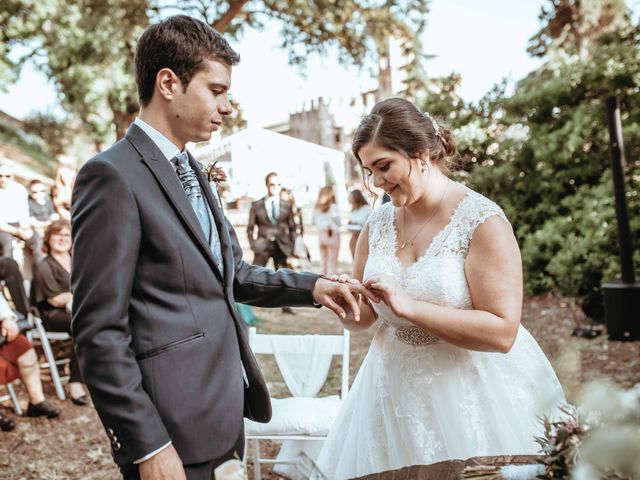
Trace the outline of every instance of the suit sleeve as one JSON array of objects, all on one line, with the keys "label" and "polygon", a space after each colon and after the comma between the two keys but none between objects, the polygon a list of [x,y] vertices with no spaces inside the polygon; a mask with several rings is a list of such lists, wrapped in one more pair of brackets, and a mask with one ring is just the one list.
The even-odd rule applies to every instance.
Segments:
[{"label": "suit sleeve", "polygon": [[234,298],[239,302],[262,307],[303,306],[318,306],[314,301],[312,293],[319,276],[308,272],[299,273],[289,269],[282,269],[274,270],[249,264],[242,260],[243,254],[233,227],[227,218],[226,222],[230,236],[234,259],[235,274],[233,286]]},{"label": "suit sleeve", "polygon": [[[252,203],[249,214],[249,218],[247,228],[247,235],[250,246],[253,251],[254,248],[254,243],[255,239],[254,234],[254,230],[256,223],[256,210],[255,203]],[[233,232],[234,237],[236,232]]]},{"label": "suit sleeve", "polygon": [[135,197],[118,171],[108,162],[95,158],[87,163],[80,171],[75,183],[71,213],[72,218],[73,250],[71,285],[74,298],[73,307],[72,333],[80,367],[97,411],[112,443],[114,460],[120,465],[130,463],[161,447],[171,440],[157,410],[142,386],[142,376],[133,351],[130,347],[129,305],[141,236],[141,227]]}]

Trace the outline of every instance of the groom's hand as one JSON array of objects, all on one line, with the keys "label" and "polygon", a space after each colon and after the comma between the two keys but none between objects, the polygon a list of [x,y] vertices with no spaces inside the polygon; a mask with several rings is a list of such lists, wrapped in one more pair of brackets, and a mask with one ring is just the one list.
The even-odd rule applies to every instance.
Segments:
[{"label": "groom's hand", "polygon": [[170,445],[139,465],[140,480],[186,480],[186,476],[182,462],[173,445]]},{"label": "groom's hand", "polygon": [[356,280],[350,281],[326,279],[321,277],[317,281],[312,293],[315,302],[324,306],[331,310],[342,319],[346,319],[347,315],[352,316],[355,321],[359,321],[360,315],[360,311],[358,305],[357,296],[362,295],[372,301],[377,302],[378,298],[371,292]]}]

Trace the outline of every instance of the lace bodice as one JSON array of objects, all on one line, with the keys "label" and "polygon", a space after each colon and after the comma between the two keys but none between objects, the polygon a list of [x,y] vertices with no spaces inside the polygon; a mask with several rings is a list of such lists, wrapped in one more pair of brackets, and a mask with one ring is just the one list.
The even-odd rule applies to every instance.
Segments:
[{"label": "lace bodice", "polygon": [[[508,221],[502,209],[493,202],[480,194],[468,189],[464,197],[457,205],[448,223],[438,232],[425,252],[418,260],[408,266],[403,266],[397,256],[397,235],[394,218],[395,209],[391,203],[384,204],[373,212],[368,220],[369,228],[369,252],[364,274],[365,279],[375,274],[382,273],[394,276],[413,298],[451,307],[468,309],[472,307],[470,294],[464,271],[464,265],[473,233],[477,227],[495,214]],[[389,308],[380,302],[373,307],[382,321],[397,326],[412,325],[406,320],[395,317]]]}]

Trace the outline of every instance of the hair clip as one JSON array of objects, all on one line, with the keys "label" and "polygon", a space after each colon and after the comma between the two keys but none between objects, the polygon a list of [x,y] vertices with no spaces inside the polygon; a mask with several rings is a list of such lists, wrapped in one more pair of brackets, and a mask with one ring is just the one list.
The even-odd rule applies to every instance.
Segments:
[{"label": "hair clip", "polygon": [[425,111],[423,114],[426,118],[430,120],[435,131],[436,136],[442,138],[440,131],[440,127],[438,123],[429,113]]}]

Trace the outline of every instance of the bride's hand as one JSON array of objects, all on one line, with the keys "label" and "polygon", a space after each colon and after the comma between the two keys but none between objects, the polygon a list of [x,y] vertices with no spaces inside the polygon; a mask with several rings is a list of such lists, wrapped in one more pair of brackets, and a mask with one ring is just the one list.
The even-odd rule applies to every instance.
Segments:
[{"label": "bride's hand", "polygon": [[396,279],[388,275],[382,274],[377,274],[370,277],[365,281],[364,286],[378,296],[392,311],[395,315],[402,318],[406,318],[407,314],[407,309],[410,305],[412,300]]}]

